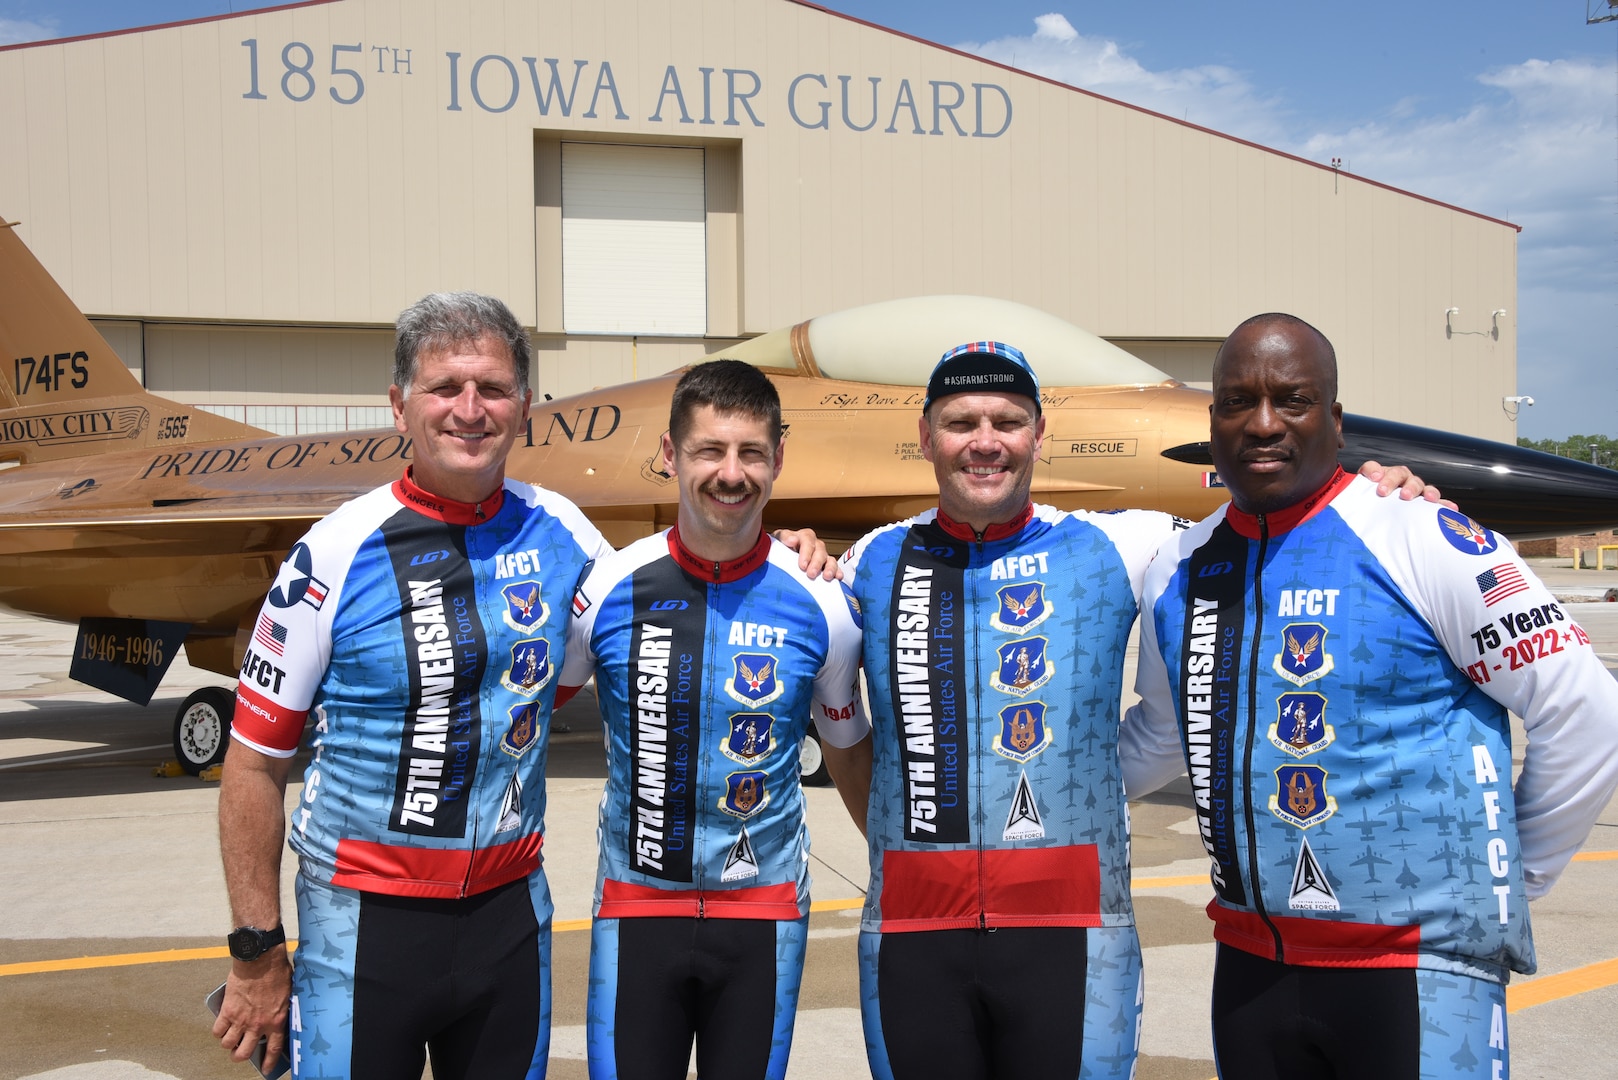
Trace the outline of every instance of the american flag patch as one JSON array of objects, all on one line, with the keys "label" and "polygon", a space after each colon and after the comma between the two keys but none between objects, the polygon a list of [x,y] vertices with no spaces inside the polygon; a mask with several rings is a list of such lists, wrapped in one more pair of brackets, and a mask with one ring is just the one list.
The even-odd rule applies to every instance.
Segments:
[{"label": "american flag patch", "polygon": [[277,656],[283,655],[288,633],[287,628],[273,620],[267,614],[261,616],[256,628],[254,636],[255,640]]},{"label": "american flag patch", "polygon": [[1510,596],[1528,589],[1529,585],[1518,570],[1510,563],[1498,565],[1476,576],[1477,585],[1485,601],[1485,606],[1489,607]]}]

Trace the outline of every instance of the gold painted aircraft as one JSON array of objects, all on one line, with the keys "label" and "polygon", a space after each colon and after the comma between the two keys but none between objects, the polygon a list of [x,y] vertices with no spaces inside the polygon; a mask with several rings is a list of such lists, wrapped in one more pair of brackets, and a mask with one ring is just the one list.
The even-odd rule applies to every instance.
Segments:
[{"label": "gold painted aircraft", "polygon": [[[310,524],[349,498],[398,477],[410,455],[407,439],[392,429],[280,437],[148,393],[8,226],[0,227],[0,360],[11,368],[0,382],[0,467],[0,543],[0,607],[80,625],[71,676],[144,705],[182,642],[191,665],[232,677],[238,672],[256,612],[289,549]],[[788,433],[786,465],[767,512],[769,526],[810,524],[835,544],[935,504],[937,484],[916,443],[922,387],[938,355],[962,341],[993,337],[1014,343],[1030,357],[1041,377],[1048,432],[1034,476],[1034,498],[1067,509],[1153,507],[1196,519],[1224,500],[1206,455],[1208,394],[1185,387],[1143,361],[1059,319],[1020,304],[977,297],[919,297],[828,314],[745,342],[723,353],[767,368],[780,391]],[[675,374],[534,404],[529,428],[509,458],[508,474],[559,491],[577,503],[619,545],[673,523],[678,492],[657,459]],[[1481,471],[1498,487],[1501,475],[1477,458],[1479,445],[1521,455],[1515,448],[1368,420],[1395,432],[1373,447],[1380,460],[1407,462],[1465,500],[1467,476]],[[176,751],[195,770],[222,753],[230,692],[210,689],[191,695],[176,721]],[[1465,475],[1451,475],[1420,448],[1434,438],[1460,439]],[[1618,520],[1617,482],[1596,515],[1607,524]],[[1521,491],[1503,502],[1521,510]]]}]

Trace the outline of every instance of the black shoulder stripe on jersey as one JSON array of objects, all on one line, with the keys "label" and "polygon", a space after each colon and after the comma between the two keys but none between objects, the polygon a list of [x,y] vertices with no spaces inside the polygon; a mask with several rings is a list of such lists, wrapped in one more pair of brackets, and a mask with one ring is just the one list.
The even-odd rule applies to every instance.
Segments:
[{"label": "black shoulder stripe on jersey", "polygon": [[1217,894],[1233,904],[1244,904],[1247,898],[1236,849],[1237,821],[1234,786],[1239,772],[1237,733],[1245,612],[1244,604],[1247,542],[1223,522],[1187,562],[1186,611],[1177,682],[1179,714],[1200,832],[1213,862],[1212,875]]},{"label": "black shoulder stripe on jersey", "polygon": [[659,559],[635,571],[632,581],[633,626],[628,674],[633,790],[629,845],[633,870],[672,882],[692,882],[694,875],[697,763],[705,673],[706,588],[681,571],[672,559]]},{"label": "black shoulder stripe on jersey", "polygon": [[479,688],[487,660],[486,633],[477,602],[475,578],[466,554],[465,529],[406,510],[384,521],[381,531],[399,589],[398,627],[410,692],[405,716],[389,827],[392,831],[446,838],[466,837],[468,793],[473,788],[482,744],[482,718]]},{"label": "black shoulder stripe on jersey", "polygon": [[968,612],[964,608],[964,579],[970,548],[934,525],[919,525],[908,530],[896,565],[890,607],[889,658],[892,681],[892,710],[903,773],[904,838],[908,841],[944,844],[971,842],[971,822],[967,701],[964,695]]}]

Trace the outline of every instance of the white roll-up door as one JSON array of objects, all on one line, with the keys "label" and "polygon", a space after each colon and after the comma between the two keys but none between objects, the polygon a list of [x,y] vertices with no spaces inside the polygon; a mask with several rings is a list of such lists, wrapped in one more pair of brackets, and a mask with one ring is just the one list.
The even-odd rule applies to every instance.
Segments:
[{"label": "white roll-up door", "polygon": [[703,335],[707,328],[704,158],[701,149],[567,143],[562,146],[562,240],[564,328],[569,334]]}]

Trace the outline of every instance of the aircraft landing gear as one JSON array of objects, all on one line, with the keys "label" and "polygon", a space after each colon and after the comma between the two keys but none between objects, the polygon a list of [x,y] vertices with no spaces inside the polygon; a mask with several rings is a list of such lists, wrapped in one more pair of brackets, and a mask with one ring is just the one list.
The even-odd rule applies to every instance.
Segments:
[{"label": "aircraft landing gear", "polygon": [[233,688],[205,687],[193,692],[184,702],[176,715],[173,734],[173,745],[180,767],[194,777],[210,766],[223,762],[227,747],[235,701]]},{"label": "aircraft landing gear", "polygon": [[800,745],[800,781],[805,786],[825,786],[830,783],[830,777],[825,762],[824,753],[818,735],[811,726]]}]

